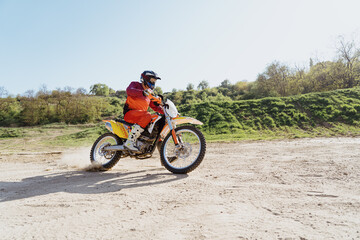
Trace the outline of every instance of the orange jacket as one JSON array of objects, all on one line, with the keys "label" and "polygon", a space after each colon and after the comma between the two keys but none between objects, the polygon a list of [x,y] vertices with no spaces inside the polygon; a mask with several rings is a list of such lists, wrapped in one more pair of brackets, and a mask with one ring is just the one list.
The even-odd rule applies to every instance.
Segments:
[{"label": "orange jacket", "polygon": [[143,95],[144,87],[143,89],[142,83],[138,82],[131,82],[127,89],[126,88],[127,95],[127,99],[125,105],[127,105],[127,110],[138,110],[147,111],[149,106],[155,111],[160,113],[163,114],[162,108],[158,106],[157,106],[151,101],[149,97]]}]

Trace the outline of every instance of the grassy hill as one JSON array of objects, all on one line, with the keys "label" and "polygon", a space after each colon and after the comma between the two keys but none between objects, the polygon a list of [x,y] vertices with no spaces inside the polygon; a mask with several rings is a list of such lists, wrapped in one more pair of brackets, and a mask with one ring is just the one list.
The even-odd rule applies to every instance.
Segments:
[{"label": "grassy hill", "polygon": [[[205,124],[199,127],[205,134],[207,141],[257,139],[294,138],[303,137],[334,136],[344,135],[349,136],[360,136],[360,88],[348,89],[286,97],[272,98],[266,98],[254,100],[209,102],[179,106],[179,112],[184,116],[191,116],[201,121]],[[57,123],[33,127],[11,128],[0,128],[0,146],[10,147],[9,143],[16,139],[23,139],[30,148],[29,142],[36,142],[45,146],[78,146],[91,144],[101,134],[107,131],[102,124],[74,125]]]},{"label": "grassy hill", "polygon": [[256,138],[262,135],[276,136],[280,134],[289,136],[294,135],[299,137],[304,136],[322,135],[353,134],[359,134],[360,124],[360,88],[351,88],[353,89],[337,90],[333,91],[300,95],[288,97],[266,98],[256,100],[252,100],[220,102],[206,102],[201,104],[180,106],[179,110],[182,115],[191,116],[198,119],[204,123],[201,129],[210,135],[217,135],[221,134],[226,136],[235,135],[251,138],[252,135]]}]

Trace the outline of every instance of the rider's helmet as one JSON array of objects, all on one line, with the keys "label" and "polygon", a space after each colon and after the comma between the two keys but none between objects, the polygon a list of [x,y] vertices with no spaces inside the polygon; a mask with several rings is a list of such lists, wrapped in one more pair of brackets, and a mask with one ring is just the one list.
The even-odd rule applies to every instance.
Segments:
[{"label": "rider's helmet", "polygon": [[161,80],[161,78],[153,71],[144,71],[141,75],[140,81],[143,83],[144,83],[144,85],[149,87],[149,88],[153,90],[155,87],[155,83],[153,83],[149,80],[152,78],[158,79]]}]

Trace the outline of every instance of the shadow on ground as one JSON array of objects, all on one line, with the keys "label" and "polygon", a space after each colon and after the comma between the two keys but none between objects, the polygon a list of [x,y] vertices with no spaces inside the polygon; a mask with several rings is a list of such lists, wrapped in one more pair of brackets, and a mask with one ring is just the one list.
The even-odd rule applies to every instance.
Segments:
[{"label": "shadow on ground", "polygon": [[182,179],[187,177],[187,175],[178,175],[170,173],[153,173],[154,171],[158,171],[160,169],[151,169],[149,170],[135,171],[123,173],[113,172],[97,172],[75,171],[57,173],[41,175],[23,179],[19,182],[0,182],[0,202],[3,202],[27,198],[60,192],[87,194],[97,194],[121,191],[122,189],[143,187],[147,186],[163,184]]}]

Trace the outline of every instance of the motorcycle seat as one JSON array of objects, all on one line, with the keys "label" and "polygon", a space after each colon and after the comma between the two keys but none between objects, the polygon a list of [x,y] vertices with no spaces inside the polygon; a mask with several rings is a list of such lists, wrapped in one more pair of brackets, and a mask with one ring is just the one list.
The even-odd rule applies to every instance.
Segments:
[{"label": "motorcycle seat", "polygon": [[134,125],[134,123],[130,123],[125,121],[121,119],[115,119],[116,122],[119,122],[127,125],[130,126]]}]

